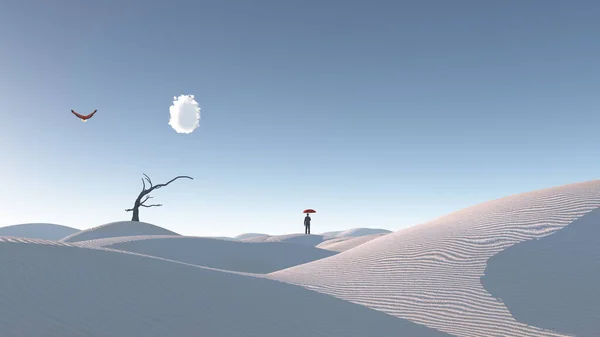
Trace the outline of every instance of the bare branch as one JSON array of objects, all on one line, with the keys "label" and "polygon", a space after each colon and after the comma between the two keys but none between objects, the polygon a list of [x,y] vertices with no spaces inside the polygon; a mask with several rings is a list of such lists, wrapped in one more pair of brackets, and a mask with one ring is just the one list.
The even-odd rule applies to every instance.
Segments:
[{"label": "bare branch", "polygon": [[146,191],[146,187],[145,182],[143,178],[141,178],[143,185],[143,187],[142,192]]},{"label": "bare branch", "polygon": [[154,204],[148,205],[140,204],[140,206],[149,208],[150,207],[159,207],[164,205],[161,204]]},{"label": "bare branch", "polygon": [[160,184],[155,186],[150,190],[152,190],[167,186],[168,185],[174,181],[181,178],[186,178],[192,180],[193,180],[193,178],[188,176],[178,176],[176,177],[164,184]]},{"label": "bare branch", "polygon": [[142,174],[144,175],[146,180],[147,180],[150,185],[151,190],[153,186],[153,185],[150,178],[144,173]]},{"label": "bare branch", "polygon": [[127,209],[124,211],[129,212],[133,211],[133,209]]},{"label": "bare branch", "polygon": [[139,203],[141,204],[139,205],[143,205],[145,201],[146,202],[148,199],[154,198],[152,197],[148,195],[147,195],[145,199]]}]

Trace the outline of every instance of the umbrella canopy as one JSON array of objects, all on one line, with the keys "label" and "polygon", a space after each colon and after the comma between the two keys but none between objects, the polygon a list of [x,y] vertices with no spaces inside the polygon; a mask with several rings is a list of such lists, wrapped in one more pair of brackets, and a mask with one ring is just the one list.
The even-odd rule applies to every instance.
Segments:
[{"label": "umbrella canopy", "polygon": [[316,211],[312,209],[307,209],[302,212],[304,213],[316,213]]}]

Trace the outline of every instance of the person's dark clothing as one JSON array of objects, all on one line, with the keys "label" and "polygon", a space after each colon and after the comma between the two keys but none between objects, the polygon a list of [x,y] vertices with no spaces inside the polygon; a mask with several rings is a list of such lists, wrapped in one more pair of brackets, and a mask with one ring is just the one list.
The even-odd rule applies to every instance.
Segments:
[{"label": "person's dark clothing", "polygon": [[305,234],[310,234],[310,226],[311,218],[307,215],[304,220],[305,230]]}]

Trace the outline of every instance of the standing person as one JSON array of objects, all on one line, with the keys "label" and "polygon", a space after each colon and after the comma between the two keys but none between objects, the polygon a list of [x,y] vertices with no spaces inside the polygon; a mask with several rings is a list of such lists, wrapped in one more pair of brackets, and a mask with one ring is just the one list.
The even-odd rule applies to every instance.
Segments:
[{"label": "standing person", "polygon": [[308,213],[304,219],[305,233],[306,234],[310,234],[310,225],[311,219]]}]

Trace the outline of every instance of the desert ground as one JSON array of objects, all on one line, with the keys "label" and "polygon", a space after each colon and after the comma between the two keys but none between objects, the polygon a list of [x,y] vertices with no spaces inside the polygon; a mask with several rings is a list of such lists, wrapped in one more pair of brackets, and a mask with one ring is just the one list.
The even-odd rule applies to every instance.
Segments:
[{"label": "desert ground", "polygon": [[600,231],[600,179],[525,193],[485,202],[396,232],[373,228],[358,228],[311,235],[295,234],[276,236],[259,233],[248,233],[229,238],[183,236],[165,228],[142,222],[119,221],[81,231],[64,225],[43,223],[10,225],[0,228],[0,335],[4,337],[29,336],[57,337],[204,336],[308,337],[445,336],[476,337],[598,336],[600,329],[600,247],[597,243]]}]

